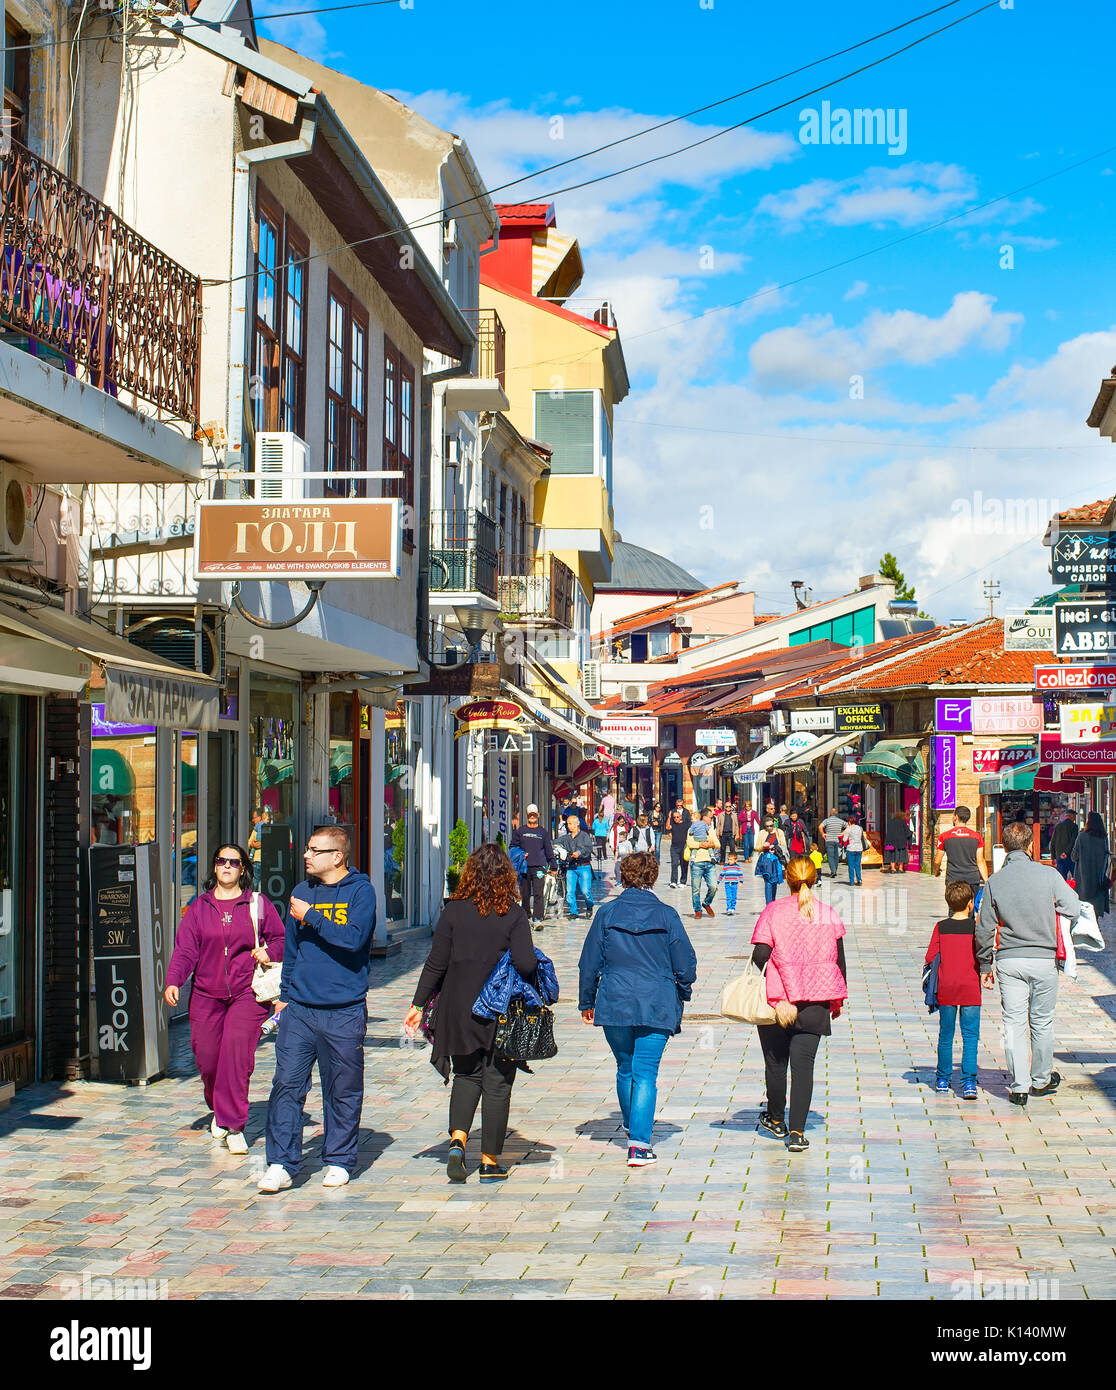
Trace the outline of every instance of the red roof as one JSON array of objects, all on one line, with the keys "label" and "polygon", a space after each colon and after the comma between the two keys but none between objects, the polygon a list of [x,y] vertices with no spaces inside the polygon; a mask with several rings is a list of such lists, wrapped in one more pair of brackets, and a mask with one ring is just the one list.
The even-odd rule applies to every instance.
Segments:
[{"label": "red roof", "polygon": [[876,665],[860,663],[843,679],[824,683],[826,693],[845,690],[904,688],[932,685],[1008,685],[1033,686],[1034,667],[1039,664],[1049,664],[1057,660],[1052,653],[1032,651],[1006,652],[1003,647],[1003,621],[994,617],[958,629],[938,628],[926,636],[930,639],[919,649],[897,659]]},{"label": "red roof", "polygon": [[534,306],[577,325],[595,332],[601,336],[610,340],[617,335],[618,330],[576,313],[494,277],[485,267],[485,262],[481,262],[480,281],[485,286]]},{"label": "red roof", "polygon": [[1105,522],[1111,511],[1116,498],[1108,498],[1056,513],[1052,521],[1064,526],[1078,524],[1101,524]]},{"label": "red roof", "polygon": [[669,618],[679,611],[705,606],[705,602],[715,601],[710,596],[720,594],[722,590],[733,589],[733,594],[723,594],[722,598],[735,596],[738,588],[738,581],[726,581],[718,585],[686,595],[680,598],[659,603],[626,616],[601,633],[601,637],[610,637],[638,629]]},{"label": "red roof", "polygon": [[536,222],[544,226],[553,225],[555,221],[555,209],[553,203],[495,203],[494,207],[502,224],[509,222]]}]

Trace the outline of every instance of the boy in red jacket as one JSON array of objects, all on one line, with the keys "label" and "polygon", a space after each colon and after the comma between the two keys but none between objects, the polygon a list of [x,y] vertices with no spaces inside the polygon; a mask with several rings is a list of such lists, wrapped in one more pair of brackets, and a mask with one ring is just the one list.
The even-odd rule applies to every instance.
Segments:
[{"label": "boy in red jacket", "polygon": [[935,925],[925,960],[929,962],[940,953],[937,997],[939,1017],[939,1038],[937,1056],[936,1092],[940,1095],[950,1095],[953,1069],[953,1042],[959,1013],[962,1042],[961,1083],[963,1100],[977,1100],[977,1052],[980,1029],[981,985],[975,949],[974,889],[968,882],[954,881],[947,884],[945,894],[951,916]]}]

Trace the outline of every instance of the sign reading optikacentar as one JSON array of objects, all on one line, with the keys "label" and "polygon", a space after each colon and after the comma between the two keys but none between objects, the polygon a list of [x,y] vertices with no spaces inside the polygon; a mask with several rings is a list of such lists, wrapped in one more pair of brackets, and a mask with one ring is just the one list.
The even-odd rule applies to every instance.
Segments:
[{"label": "sign reading optikacentar", "polygon": [[196,579],[294,579],[298,580],[399,578],[400,568],[399,498],[377,499],[319,499],[288,503],[265,503],[250,501],[205,501],[198,504],[194,554]]},{"label": "sign reading optikacentar", "polygon": [[1106,531],[1074,529],[1060,531],[1052,540],[1052,577],[1057,585],[1077,584],[1087,588],[1106,587],[1116,582],[1116,534]]}]

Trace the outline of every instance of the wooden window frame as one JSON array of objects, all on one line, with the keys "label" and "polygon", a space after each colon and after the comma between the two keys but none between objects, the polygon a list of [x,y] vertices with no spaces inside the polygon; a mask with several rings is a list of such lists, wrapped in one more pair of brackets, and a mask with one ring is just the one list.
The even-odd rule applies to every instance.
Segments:
[{"label": "wooden window frame", "polygon": [[[326,322],[326,361],[325,468],[330,471],[362,470],[367,467],[368,445],[368,399],[369,317],[366,309],[338,277],[330,271],[328,286]],[[336,483],[326,480],[324,491],[328,496],[367,497],[367,479],[350,479]],[[341,352],[341,376],[340,391],[334,384],[331,361],[335,348]],[[358,409],[353,397],[355,367],[359,369],[363,385],[362,408]],[[340,309],[341,335],[340,344],[333,336],[334,304]],[[359,355],[354,359],[354,334],[357,330],[361,334]],[[336,420],[336,433],[330,430]]]},{"label": "wooden window frame", "polygon": [[3,74],[4,82],[3,105],[4,113],[11,112],[11,126],[4,123],[2,134],[26,146],[29,142],[28,122],[31,99],[29,45],[33,42],[32,36],[9,15],[5,14],[5,54],[12,49],[13,86],[8,86],[6,66]]},{"label": "wooden window frame", "polygon": [[[305,437],[308,274],[309,240],[268,191],[257,185],[253,230],[252,321],[249,385],[249,411],[254,432],[288,430]],[[260,272],[261,230],[265,222],[275,237],[275,257],[272,269],[273,321],[270,325],[260,312]],[[302,260],[299,306],[301,320],[296,342],[291,342],[290,323],[291,311],[290,278],[291,260]],[[253,396],[253,383],[258,381],[259,395]]]},{"label": "wooden window frame", "polygon": [[[309,240],[292,218],[286,217],[284,230],[282,292],[282,330],[279,357],[279,420],[281,428],[289,428],[304,439],[306,431],[306,412],[309,254]],[[299,317],[299,329],[292,342],[291,323],[291,306],[296,304]],[[299,295],[291,295],[291,276],[297,265],[300,278]]]},{"label": "wooden window frame", "polygon": [[[405,474],[402,479],[384,480],[384,495],[400,498],[404,509],[403,550],[410,555],[415,549],[413,523],[415,496],[415,462],[414,457],[417,420],[415,367],[385,334],[384,339],[383,441],[383,468],[388,471],[400,470]],[[410,394],[409,411],[404,411],[404,396]],[[389,393],[389,385],[393,382],[393,390]]]}]

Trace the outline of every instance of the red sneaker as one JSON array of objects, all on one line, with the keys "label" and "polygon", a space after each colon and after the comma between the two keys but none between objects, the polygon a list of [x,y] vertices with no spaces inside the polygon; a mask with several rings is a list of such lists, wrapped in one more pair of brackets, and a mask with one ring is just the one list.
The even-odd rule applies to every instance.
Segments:
[{"label": "red sneaker", "polygon": [[704,911],[709,917],[713,917],[715,915],[713,910],[710,905],[705,905]]}]

